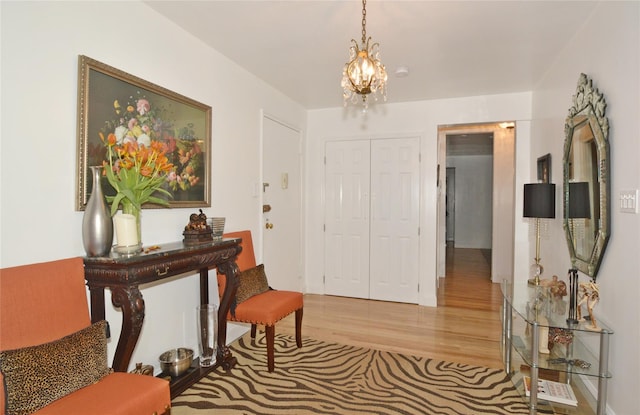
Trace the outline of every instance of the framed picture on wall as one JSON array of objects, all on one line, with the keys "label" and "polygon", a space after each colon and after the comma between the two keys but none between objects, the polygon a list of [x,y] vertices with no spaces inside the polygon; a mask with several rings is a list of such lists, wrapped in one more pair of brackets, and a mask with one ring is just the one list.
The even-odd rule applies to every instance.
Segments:
[{"label": "framed picture on wall", "polygon": [[[78,65],[77,173],[76,184],[76,210],[83,210],[91,193],[92,183],[89,166],[102,165],[107,158],[107,147],[104,138],[109,136],[116,137],[118,141],[132,140],[149,146],[154,140],[166,144],[166,156],[175,167],[175,174],[170,174],[164,187],[172,196],[166,196],[169,207],[207,207],[211,205],[211,107],[80,54]],[[116,193],[104,176],[101,186],[108,197]],[[144,208],[159,207],[145,204]]]},{"label": "framed picture on wall", "polygon": [[550,183],[551,179],[551,157],[550,153],[549,153],[537,159],[537,178],[538,182],[545,183]]}]

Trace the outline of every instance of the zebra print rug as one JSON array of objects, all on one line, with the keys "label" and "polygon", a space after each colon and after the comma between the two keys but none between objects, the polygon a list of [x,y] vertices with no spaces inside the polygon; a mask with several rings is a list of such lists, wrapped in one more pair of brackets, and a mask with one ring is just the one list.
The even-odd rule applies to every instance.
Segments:
[{"label": "zebra print rug", "polygon": [[297,349],[294,338],[286,335],[276,335],[275,372],[267,372],[265,338],[258,336],[253,343],[248,333],[231,346],[233,354],[239,361],[229,373],[220,367],[172,401],[172,415],[239,414],[369,414],[373,415],[400,414],[476,415],[483,414],[528,414],[528,408],[502,370],[441,361],[324,342],[303,337],[303,348]]}]

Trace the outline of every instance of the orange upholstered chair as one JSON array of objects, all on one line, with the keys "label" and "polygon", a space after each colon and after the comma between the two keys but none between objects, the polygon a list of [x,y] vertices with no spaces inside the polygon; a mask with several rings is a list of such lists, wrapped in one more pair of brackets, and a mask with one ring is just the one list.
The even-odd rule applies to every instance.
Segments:
[{"label": "orange upholstered chair", "polygon": [[[235,308],[235,315],[230,310],[226,320],[251,324],[251,337],[255,339],[257,325],[264,325],[267,345],[267,359],[269,372],[274,371],[274,348],[275,326],[277,322],[295,311],[296,341],[297,347],[302,347],[301,331],[303,312],[303,295],[299,292],[272,290],[268,291],[255,295],[240,303]],[[224,238],[242,238],[241,246],[242,250],[238,256],[236,262],[240,271],[245,271],[256,267],[256,262],[253,247],[251,232],[247,230],[245,231],[226,233]],[[223,293],[226,281],[224,275],[218,274],[218,281],[219,293]]]},{"label": "orange upholstered chair", "polygon": [[[131,373],[111,372],[107,365],[105,322],[91,324],[85,284],[83,259],[80,257],[0,269],[0,366],[4,372],[0,379],[6,388],[0,387],[0,414],[15,413],[25,408],[37,415],[59,415],[81,414],[104,415],[146,415],[170,413],[170,396],[169,383],[163,379]],[[87,381],[87,372],[92,374]]]}]

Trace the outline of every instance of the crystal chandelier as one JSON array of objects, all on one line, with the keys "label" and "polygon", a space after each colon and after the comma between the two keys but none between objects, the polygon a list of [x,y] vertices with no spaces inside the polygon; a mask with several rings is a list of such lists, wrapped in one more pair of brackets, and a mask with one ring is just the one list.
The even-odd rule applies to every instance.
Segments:
[{"label": "crystal chandelier", "polygon": [[344,104],[345,106],[350,102],[356,104],[361,96],[364,110],[368,108],[367,96],[372,93],[375,101],[378,99],[378,92],[386,102],[386,90],[387,74],[384,66],[380,60],[379,55],[379,43],[375,43],[370,46],[371,37],[367,38],[366,33],[366,0],[363,0],[362,19],[362,42],[360,46],[354,39],[350,41],[354,44],[349,48],[350,56],[350,61],[345,64],[343,71],[343,78],[341,84],[343,91]]}]

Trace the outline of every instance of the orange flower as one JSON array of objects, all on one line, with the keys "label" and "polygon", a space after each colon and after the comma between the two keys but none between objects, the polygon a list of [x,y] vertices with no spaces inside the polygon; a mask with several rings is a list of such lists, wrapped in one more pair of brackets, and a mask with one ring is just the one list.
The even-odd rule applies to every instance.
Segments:
[{"label": "orange flower", "polygon": [[140,174],[144,177],[151,177],[153,173],[154,169],[151,167],[147,165],[140,167]]},{"label": "orange flower", "polygon": [[131,203],[137,210],[145,203],[149,202],[167,205],[166,199],[158,197],[156,193],[172,197],[165,187],[168,176],[176,170],[165,155],[166,146],[162,143],[152,140],[149,147],[134,141],[126,141],[121,144],[117,144],[116,134],[110,133],[105,143],[104,135],[100,132],[100,137],[107,147],[108,151],[108,159],[105,163],[105,173],[111,185],[118,194],[107,198],[112,202],[112,215],[116,211],[120,203]]}]

